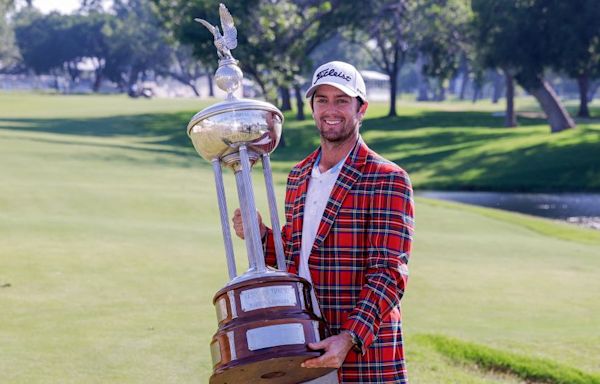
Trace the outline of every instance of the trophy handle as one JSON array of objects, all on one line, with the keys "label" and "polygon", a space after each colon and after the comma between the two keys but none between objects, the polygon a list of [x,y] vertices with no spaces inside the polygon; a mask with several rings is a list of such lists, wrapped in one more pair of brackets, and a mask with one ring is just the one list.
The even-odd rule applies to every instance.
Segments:
[{"label": "trophy handle", "polygon": [[266,271],[265,258],[260,236],[257,216],[256,211],[257,213],[251,176],[251,166],[246,145],[239,146],[239,153],[240,169],[235,172],[236,181],[242,214],[245,241],[248,253],[250,269],[260,273]]},{"label": "trophy handle", "polygon": [[282,238],[280,225],[278,215],[275,195],[270,162],[270,157],[268,153],[264,153],[262,156],[263,171],[265,182],[269,207],[271,223],[274,239],[275,249],[278,269],[281,271],[286,272],[287,268],[285,261]]},{"label": "trophy handle", "polygon": [[230,280],[234,279],[237,275],[235,259],[233,249],[232,240],[228,218],[228,212],[225,195],[221,165],[219,159],[213,159],[211,162],[213,166],[214,175],[217,193],[222,229],[227,261],[229,278]]}]

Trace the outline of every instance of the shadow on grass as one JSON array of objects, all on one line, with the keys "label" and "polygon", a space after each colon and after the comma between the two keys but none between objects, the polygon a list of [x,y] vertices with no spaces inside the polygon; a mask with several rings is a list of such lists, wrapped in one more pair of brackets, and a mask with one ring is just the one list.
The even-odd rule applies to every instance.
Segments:
[{"label": "shadow on grass", "polygon": [[580,135],[577,141],[546,142],[517,148],[505,147],[490,153],[477,149],[477,142],[447,150],[440,150],[429,154],[401,156],[392,160],[404,166],[409,172],[430,171],[430,178],[416,188],[455,190],[554,192],[585,191],[600,191],[600,161],[598,157],[600,150],[600,131],[590,131]]},{"label": "shadow on grass", "polygon": [[[466,112],[424,111],[417,115],[365,119],[362,130],[370,147],[405,168],[409,173],[420,172],[427,173],[427,178],[414,186],[419,188],[454,190],[546,191],[600,190],[600,163],[596,156],[600,149],[600,130],[577,127],[578,137],[570,136],[565,140],[549,140],[515,150],[518,140],[540,134],[546,122],[539,119],[520,118],[520,127],[516,129],[504,128],[502,117],[494,117],[490,112]],[[191,158],[197,156],[185,130],[192,112],[146,114],[83,119],[0,119],[0,129],[19,131],[44,132],[65,135],[64,144],[91,145],[140,150]],[[276,162],[298,162],[318,146],[319,138],[312,120],[296,121],[291,114],[287,114],[282,145],[273,153],[274,169],[285,173],[287,166],[277,166]],[[86,137],[134,137],[131,146],[128,142],[84,143],[69,139],[67,135]],[[492,154],[479,148],[504,139],[506,143],[495,147]],[[29,138],[56,142],[56,138]],[[551,136],[548,129],[543,135]]]},{"label": "shadow on grass", "polygon": [[[424,111],[420,114],[407,116],[383,117],[365,120],[364,125],[365,130],[373,129],[382,130],[411,130],[425,128],[437,127],[442,128],[446,127],[461,128],[504,128],[504,117],[494,116],[491,112],[469,111]],[[518,117],[518,126],[523,127],[545,124],[547,123],[545,119]]]},{"label": "shadow on grass", "polygon": [[0,118],[0,129],[9,129],[19,131],[29,131],[71,135],[103,137],[136,136],[145,139],[155,139],[150,141],[154,144],[173,145],[188,145],[189,141],[186,131],[186,127],[192,114],[184,112],[176,113],[145,114],[137,115],[113,116],[108,117],[84,119],[46,119]]},{"label": "shadow on grass", "polygon": [[[25,119],[14,119],[0,118],[0,130],[8,130],[20,132],[40,132],[64,135],[64,140],[57,137],[27,137],[31,141],[103,148],[111,148],[132,150],[155,154],[172,155],[186,159],[194,159],[198,157],[186,133],[186,126],[193,113],[180,112],[170,113],[131,115],[84,119],[37,119],[33,118]],[[70,136],[107,138],[114,137],[132,137],[133,141],[109,142],[96,142],[76,140],[68,137]]]},{"label": "shadow on grass", "polygon": [[[399,147],[412,147],[416,146],[432,148],[458,144],[465,144],[476,145],[487,140],[506,135],[506,130],[503,126],[503,118],[495,117],[489,112],[464,112],[424,111],[418,115],[370,118],[365,119],[361,128],[362,134],[374,131],[388,131],[392,134],[367,141],[369,146],[380,153],[389,153],[394,151]],[[286,147],[278,148],[273,155],[273,160],[288,161],[298,161],[311,152],[319,145],[318,133],[312,120],[296,121],[291,113],[285,115],[286,121],[284,132]],[[438,128],[450,128],[444,132],[439,131],[434,135],[428,136],[426,141],[421,137],[408,137],[395,135],[399,133],[424,129],[435,129]],[[544,124],[544,120],[537,119],[521,118],[518,123],[525,127]],[[510,130],[525,135],[528,133]],[[427,162],[427,156],[422,159]]]}]

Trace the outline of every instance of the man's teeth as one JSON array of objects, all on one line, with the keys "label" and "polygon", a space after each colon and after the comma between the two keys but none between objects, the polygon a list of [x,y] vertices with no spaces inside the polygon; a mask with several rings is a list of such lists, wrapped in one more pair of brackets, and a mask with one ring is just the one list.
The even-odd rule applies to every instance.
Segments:
[{"label": "man's teeth", "polygon": [[342,121],[340,120],[325,120],[326,123],[331,125],[336,124],[338,124]]}]

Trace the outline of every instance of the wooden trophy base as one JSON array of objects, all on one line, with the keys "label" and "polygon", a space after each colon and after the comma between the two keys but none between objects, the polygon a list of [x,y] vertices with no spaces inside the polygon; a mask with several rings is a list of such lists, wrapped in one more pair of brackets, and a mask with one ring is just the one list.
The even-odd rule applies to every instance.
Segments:
[{"label": "wooden trophy base", "polygon": [[266,360],[261,360],[238,365],[227,369],[222,372],[215,372],[210,379],[210,384],[240,384],[244,383],[259,384],[294,384],[303,383],[325,375],[333,370],[330,368],[301,368],[300,365],[303,361],[314,357],[318,357],[321,353],[316,352],[305,352],[297,355],[272,357]]},{"label": "wooden trophy base", "polygon": [[310,298],[310,284],[304,279],[292,274],[279,272],[272,275],[250,278],[222,289],[215,296],[214,301],[219,322],[219,328],[211,343],[214,372],[210,379],[210,384],[296,384],[312,380],[331,372],[332,368],[309,369],[301,367],[301,363],[309,359],[320,356],[322,352],[310,350],[306,344],[317,342],[327,337],[329,333],[323,320],[314,315]]}]

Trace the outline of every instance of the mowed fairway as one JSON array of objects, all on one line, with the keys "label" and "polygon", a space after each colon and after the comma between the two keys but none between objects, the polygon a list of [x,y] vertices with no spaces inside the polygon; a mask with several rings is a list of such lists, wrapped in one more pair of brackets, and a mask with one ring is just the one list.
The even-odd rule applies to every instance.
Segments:
[{"label": "mowed fairway", "polygon": [[[211,167],[195,153],[185,134],[185,125],[192,115],[215,100],[132,100],[122,96],[61,96],[0,93],[0,383],[206,383],[212,371],[208,345],[217,325],[211,296],[228,281]],[[413,383],[522,383],[526,380],[507,370],[457,359],[436,344],[438,335],[516,355],[519,359],[538,358],[583,372],[584,382],[600,382],[600,234],[536,219],[418,198],[415,246],[410,266],[411,275],[403,306],[409,369]],[[282,210],[284,170],[304,154],[295,153],[295,141],[279,157],[274,155],[279,205]],[[259,209],[266,214],[262,176],[256,171],[254,179]],[[390,135],[401,145],[401,137],[369,127],[365,140]],[[237,206],[233,177],[227,171],[230,210]],[[246,268],[244,245],[236,240],[238,271]],[[557,237],[551,233],[566,232],[580,234]],[[315,131],[309,131],[306,140],[316,141]]]}]

